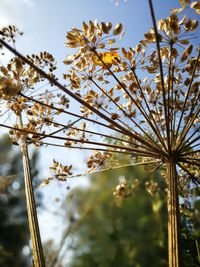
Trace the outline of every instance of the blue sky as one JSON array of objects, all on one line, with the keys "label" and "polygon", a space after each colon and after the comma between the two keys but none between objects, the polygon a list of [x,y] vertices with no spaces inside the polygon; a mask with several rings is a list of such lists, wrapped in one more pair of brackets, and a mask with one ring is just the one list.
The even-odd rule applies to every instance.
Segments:
[{"label": "blue sky", "polygon": [[[125,46],[135,46],[143,37],[143,33],[151,28],[151,20],[147,0],[127,0],[129,1],[120,0],[119,6],[115,6],[114,1],[110,0],[0,0],[0,26],[5,26],[9,24],[13,24],[23,31],[24,35],[17,43],[17,49],[23,53],[30,54],[45,50],[53,54],[57,60],[58,64],[58,76],[61,77],[66,67],[62,62],[70,51],[64,45],[66,32],[73,27],[81,27],[82,21],[87,21],[97,19],[100,21],[109,21],[115,24],[119,22],[123,23],[125,30],[125,35],[122,44]],[[166,17],[169,13],[170,8],[179,6],[179,0],[154,0],[156,18]],[[40,220],[43,226],[43,229],[47,230],[46,226],[47,222],[49,231],[46,234],[46,238],[52,235],[55,226],[52,222],[50,215],[43,214]],[[55,187],[49,186],[49,188],[44,190],[46,201],[53,202],[53,198],[60,194],[59,189],[55,190]],[[53,157],[49,154],[45,154],[45,159],[41,156],[41,164],[43,168],[48,166]],[[70,158],[78,158],[70,151]],[[52,190],[55,191],[52,197]],[[64,157],[61,152],[60,157]]]},{"label": "blue sky", "polygon": [[[81,27],[82,21],[86,21],[98,19],[99,22],[104,21],[110,21],[114,24],[119,22],[123,23],[125,30],[125,34],[121,44],[125,46],[130,46],[134,47],[143,37],[144,32],[148,31],[151,27],[151,20],[148,5],[148,0],[120,0],[118,6],[115,6],[114,0],[0,0],[0,26],[11,24],[15,25],[24,32],[24,35],[18,39],[16,47],[21,52],[27,54],[37,53],[45,50],[53,54],[57,60],[58,66],[57,74],[62,83],[62,75],[66,69],[66,65],[62,64],[66,56],[72,52],[64,46],[66,33],[73,27]],[[179,0],[154,0],[155,13],[157,18],[166,17],[169,13],[170,8],[179,6]],[[52,159],[51,155],[49,153],[47,158],[45,158],[45,164],[41,164],[45,167],[49,165]]]},{"label": "blue sky", "polygon": [[[118,22],[122,22],[126,30],[124,41],[127,46],[134,46],[143,37],[143,33],[149,29],[151,25],[151,19],[149,15],[148,2],[147,0],[120,0],[119,6],[115,7],[114,0],[1,0],[0,17],[0,25],[4,25],[8,23],[16,24],[24,33],[24,37],[19,39],[18,49],[27,53],[37,52],[44,50],[53,53],[61,67],[62,61],[64,60],[67,50],[64,46],[66,32],[70,30],[73,27],[80,27],[83,20],[85,21],[97,19],[100,21],[110,21],[114,24]],[[154,4],[157,18],[159,18],[167,16],[171,7],[175,7],[179,6],[178,0],[154,0]]]}]

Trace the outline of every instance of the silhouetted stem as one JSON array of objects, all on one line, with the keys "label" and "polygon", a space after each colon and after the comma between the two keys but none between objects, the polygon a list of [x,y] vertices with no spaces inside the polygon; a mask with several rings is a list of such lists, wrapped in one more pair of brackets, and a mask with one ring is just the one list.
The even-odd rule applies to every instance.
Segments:
[{"label": "silhouetted stem", "polygon": [[[156,158],[160,157],[156,153],[146,150],[135,149],[127,146],[128,147],[119,146],[111,144],[93,141],[78,139],[64,137],[52,135],[50,134],[44,134],[30,131],[23,129],[2,124],[0,124],[0,126],[1,126],[8,129],[12,129],[23,133],[34,134],[35,136],[48,138],[66,141],[70,141],[82,144],[90,144],[98,146],[110,147],[116,149],[120,149],[123,151],[128,151],[137,153],[137,156],[142,156],[146,157],[151,156]],[[98,150],[98,147],[97,148]]]},{"label": "silhouetted stem", "polygon": [[[170,143],[171,145],[172,143],[172,126],[171,128],[173,117],[172,119],[173,114],[174,113],[170,111],[170,105],[172,105],[172,103],[170,103],[170,91],[172,90],[173,86],[172,87],[173,82],[172,71],[172,50],[173,46],[170,42],[170,52],[169,59],[168,76],[168,83],[167,88],[168,90],[167,95],[168,93],[167,104],[167,112],[169,127],[169,135]],[[169,146],[169,153],[171,153],[172,148],[170,144]]]},{"label": "silhouetted stem", "polygon": [[[188,174],[190,178],[197,187],[197,190],[199,190],[198,187],[199,189],[198,185],[199,187],[199,183],[196,177],[186,168],[181,164],[179,162],[178,165],[184,172]],[[189,164],[191,163],[187,162],[185,162]]]},{"label": "silhouetted stem", "polygon": [[[198,108],[192,117],[190,121],[186,127],[185,128],[180,137],[179,144],[177,147],[177,151],[181,146],[182,148],[182,143],[184,140],[189,131],[194,123],[194,122],[198,116],[200,112],[200,107],[198,107]],[[200,139],[200,138],[198,135],[197,139],[195,139],[193,140],[197,140]]]},{"label": "silhouetted stem", "polygon": [[[89,147],[77,146],[72,146],[66,147],[68,146],[54,143],[45,142],[41,142],[41,145],[45,145],[50,146],[63,148],[68,149],[76,149],[80,150],[95,151],[109,152],[114,153],[130,155],[135,156],[135,157],[138,156],[138,153],[135,153],[119,150],[106,149],[88,146]],[[153,156],[148,156],[151,157]]]},{"label": "silhouetted stem", "polygon": [[[84,173],[72,175],[68,178],[82,177],[88,175],[97,174],[108,171],[113,170],[119,169],[127,167],[142,166],[156,164],[160,163],[160,161],[156,160],[156,161],[154,160],[152,161],[140,162],[129,164],[122,165],[110,166],[106,168],[98,170],[93,171],[89,171]],[[65,176],[67,175],[63,174],[59,175],[59,177]]]},{"label": "silhouetted stem", "polygon": [[37,103],[41,105],[49,108],[53,110],[60,111],[58,112],[62,113],[79,118],[81,118],[82,119],[93,123],[104,127],[109,129],[112,130],[119,132],[121,134],[124,132],[117,129],[118,128],[113,128],[109,125],[107,125],[103,123],[96,120],[91,119],[84,116],[79,115],[75,113],[70,112],[62,109],[45,103],[41,101],[35,99],[31,97],[29,97],[21,93],[18,95],[20,95],[25,98],[35,103]]},{"label": "silhouetted stem", "polygon": [[[24,174],[24,178],[26,202],[28,218],[29,228],[30,232],[30,236],[32,243],[32,250],[34,262],[34,267],[45,267],[45,262],[42,245],[40,234],[38,221],[36,207],[34,194],[32,181],[28,151],[26,141],[22,135],[20,143],[21,150]],[[23,126],[21,116],[19,116],[19,127],[22,128]]]},{"label": "silhouetted stem", "polygon": [[156,22],[152,0],[149,0],[150,13],[151,13],[152,20],[153,26],[155,33],[156,48],[157,50],[158,59],[160,70],[160,76],[162,88],[162,92],[163,104],[164,108],[165,122],[167,136],[168,150],[170,147],[170,137],[169,120],[167,110],[167,105],[165,87],[164,78],[162,62],[161,58],[160,49],[160,45],[159,36],[157,28]]},{"label": "silhouetted stem", "polygon": [[184,103],[182,107],[181,113],[179,121],[176,132],[176,137],[177,139],[178,135],[181,124],[184,114],[187,104],[187,103],[189,96],[192,86],[195,75],[199,60],[200,54],[200,50],[198,53],[197,59],[196,59],[192,74],[190,81],[190,84],[189,84],[187,92]]},{"label": "silhouetted stem", "polygon": [[[73,123],[68,124],[70,125],[65,125],[60,123],[54,122],[56,121],[46,120],[49,122],[55,125],[62,126],[62,128],[50,134],[52,135],[66,129],[71,129],[76,130],[78,131],[87,133],[99,136],[99,137],[103,137],[108,138],[119,141],[124,142],[129,144],[134,145],[134,143],[123,139],[121,138],[116,137],[109,135],[101,133],[96,132],[94,131],[86,130],[82,128],[74,127],[72,126],[77,122],[78,122],[78,120]],[[43,137],[41,138],[40,139],[40,140],[44,138]]]},{"label": "silhouetted stem", "polygon": [[[140,83],[137,75],[136,74],[135,69],[132,68],[131,70],[132,70],[134,76],[138,86],[141,94],[142,94],[144,101],[149,112],[150,120],[149,119],[150,125],[151,127],[154,132],[165,149],[166,152],[167,150],[164,140],[163,141],[164,136],[163,134],[163,137],[162,137],[157,124],[155,120],[153,114],[152,116],[152,112],[149,106],[144,93]],[[152,119],[152,123],[151,121]]]},{"label": "silhouetted stem", "polygon": [[180,262],[179,231],[179,210],[178,191],[177,182],[176,169],[176,165],[174,161],[170,159],[169,160],[167,164],[168,194],[168,257],[169,257],[168,261],[169,267],[178,267],[180,266]]}]

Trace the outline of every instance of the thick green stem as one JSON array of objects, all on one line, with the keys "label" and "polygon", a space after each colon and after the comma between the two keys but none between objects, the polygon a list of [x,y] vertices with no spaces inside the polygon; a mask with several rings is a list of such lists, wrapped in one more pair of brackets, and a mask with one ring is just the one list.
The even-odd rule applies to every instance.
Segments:
[{"label": "thick green stem", "polygon": [[[42,245],[40,234],[38,221],[36,207],[34,194],[32,181],[28,151],[26,141],[22,135],[20,144],[21,148],[23,166],[24,174],[25,192],[27,209],[29,228],[30,232],[30,236],[32,243],[32,250],[34,262],[34,267],[45,267],[45,262]],[[19,119],[19,126],[22,127],[22,121],[20,116]]]},{"label": "thick green stem", "polygon": [[176,169],[176,165],[174,161],[170,159],[167,164],[167,168],[168,188],[168,251],[169,263],[169,267],[179,267],[180,265],[180,244],[179,240],[180,236],[179,225],[180,225],[179,216],[179,211],[178,190],[177,182]]}]

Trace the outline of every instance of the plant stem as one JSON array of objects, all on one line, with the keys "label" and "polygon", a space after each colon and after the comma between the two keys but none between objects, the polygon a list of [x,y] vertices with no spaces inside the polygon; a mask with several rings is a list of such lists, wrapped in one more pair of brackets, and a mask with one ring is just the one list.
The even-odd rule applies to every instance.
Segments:
[{"label": "plant stem", "polygon": [[168,190],[168,204],[167,202],[168,208],[168,257],[169,267],[179,267],[180,265],[180,244],[179,239],[180,235],[179,226],[180,221],[179,220],[179,211],[178,190],[177,184],[176,167],[176,163],[171,159],[170,158],[167,164],[167,168]]},{"label": "plant stem", "polygon": [[[30,163],[27,146],[24,136],[22,136],[20,141],[20,145],[21,149],[23,166],[24,174],[24,181],[27,210],[29,227],[30,232],[30,236],[32,243],[32,250],[34,262],[34,266],[37,267],[45,267],[45,261],[43,251],[40,234],[38,221],[36,207],[34,194],[32,180],[31,174]],[[21,115],[19,115],[18,118],[19,127],[22,128],[23,126]]]}]

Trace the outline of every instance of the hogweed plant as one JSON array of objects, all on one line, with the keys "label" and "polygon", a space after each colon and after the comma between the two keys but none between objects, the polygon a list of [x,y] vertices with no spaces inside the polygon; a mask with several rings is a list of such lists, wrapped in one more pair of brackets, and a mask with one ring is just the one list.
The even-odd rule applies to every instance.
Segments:
[{"label": "hogweed plant", "polygon": [[[199,55],[200,51],[197,41],[198,20],[197,16],[200,12],[200,5],[198,1],[181,0],[181,8],[173,9],[168,18],[156,21],[152,1],[148,0],[153,26],[135,48],[113,47],[119,38],[123,36],[123,27],[120,22],[113,28],[112,23],[83,22],[82,29],[73,28],[66,36],[66,46],[76,50],[73,54],[66,57],[64,63],[70,66],[69,71],[63,75],[68,85],[62,85],[52,73],[55,68],[53,57],[46,52],[28,57],[22,55],[7,42],[13,40],[13,34],[17,29],[7,28],[1,31],[1,44],[16,55],[6,67],[1,66],[0,87],[1,103],[6,102],[6,107],[16,115],[17,122],[14,126],[2,123],[0,125],[10,129],[11,138],[15,144],[20,144],[23,158],[28,213],[35,266],[45,266],[38,226],[36,212],[29,163],[27,146],[31,144],[38,146],[56,146],[67,150],[74,149],[92,151],[87,161],[87,170],[84,175],[122,167],[118,159],[118,155],[130,156],[132,166],[143,165],[153,170],[161,169],[162,174],[167,186],[168,212],[168,241],[169,267],[175,267],[180,266],[180,243],[179,186],[186,181],[192,188],[198,186],[199,182],[200,150],[200,122],[199,117],[200,109],[199,102],[200,96],[198,75],[200,67]],[[73,173],[73,165],[66,165],[54,160],[51,167],[52,176],[42,182],[47,185],[53,178],[63,182],[79,174]],[[121,181],[114,193],[117,197],[125,198],[131,195],[133,188],[128,186],[126,181]],[[80,106],[80,112],[69,111],[69,98],[73,98]],[[145,185],[148,191],[156,190],[157,185],[150,182]],[[187,16],[189,10],[197,20],[192,19]],[[43,88],[51,85],[49,91]]]},{"label": "hogweed plant", "polygon": [[[37,146],[38,135],[34,135],[34,132],[43,132],[46,124],[44,124],[45,119],[54,117],[58,112],[47,107],[43,107],[35,102],[33,103],[29,102],[27,98],[23,96],[23,94],[30,95],[34,94],[34,98],[38,99],[42,98],[45,103],[51,104],[51,100],[53,97],[55,101],[54,95],[46,90],[42,94],[41,89],[47,84],[44,84],[44,78],[30,66],[22,61],[19,57],[15,57],[10,60],[7,65],[3,65],[2,61],[4,57],[4,51],[1,55],[0,80],[0,103],[1,107],[0,114],[1,120],[5,120],[1,126],[10,129],[9,133],[13,144],[20,146],[22,157],[24,172],[25,191],[30,234],[32,242],[34,262],[35,266],[45,266],[45,262],[42,247],[37,216],[35,200],[33,189],[27,144],[34,142]],[[46,71],[50,77],[54,77],[53,72],[56,68],[53,56],[45,51],[40,53],[39,55],[26,56],[32,63]],[[2,40],[12,42],[15,48],[16,37],[23,34],[14,26],[9,26],[1,29]],[[4,124],[10,118],[13,127]],[[36,94],[36,87],[40,88],[40,93]],[[59,102],[61,106],[64,102],[62,103]]]}]

